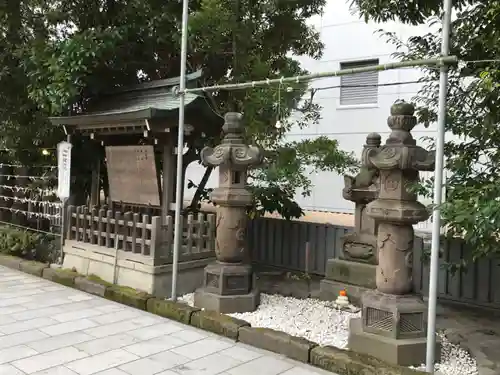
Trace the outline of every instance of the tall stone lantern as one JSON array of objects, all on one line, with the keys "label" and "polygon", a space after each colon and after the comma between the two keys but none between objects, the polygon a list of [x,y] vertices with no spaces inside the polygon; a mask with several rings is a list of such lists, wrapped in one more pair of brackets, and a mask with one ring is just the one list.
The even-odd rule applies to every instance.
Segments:
[{"label": "tall stone lantern", "polygon": [[[426,207],[417,201],[417,195],[411,191],[411,185],[418,181],[419,171],[434,171],[434,154],[417,145],[410,132],[416,124],[413,105],[403,102],[392,105],[388,123],[392,131],[384,145],[378,149],[371,150],[367,156],[369,163],[379,171],[379,179],[380,185],[378,198],[367,205],[366,211],[378,224],[377,244],[378,250],[378,263],[376,271],[376,290],[365,292],[362,297],[362,318],[350,320],[349,349],[372,355],[386,361],[401,365],[418,365],[425,362],[426,341],[427,309],[421,297],[412,293],[413,283],[412,277],[414,233],[413,225],[430,217]],[[438,344],[436,350],[441,351]]]},{"label": "tall stone lantern", "polygon": [[250,146],[244,143],[243,139],[242,114],[231,112],[225,115],[225,123],[223,127],[224,137],[221,143],[214,148],[208,147],[204,148],[201,153],[202,163],[206,166],[219,167],[219,187],[212,192],[211,199],[217,206],[216,253],[216,262],[207,266],[204,273],[204,286],[195,292],[194,300],[195,306],[223,313],[230,313],[254,311],[260,302],[260,295],[257,289],[251,265],[245,262],[248,258],[245,247],[246,218],[247,219],[246,209],[252,202],[252,196],[246,187],[248,169],[262,164],[264,154],[262,149],[257,146]]}]

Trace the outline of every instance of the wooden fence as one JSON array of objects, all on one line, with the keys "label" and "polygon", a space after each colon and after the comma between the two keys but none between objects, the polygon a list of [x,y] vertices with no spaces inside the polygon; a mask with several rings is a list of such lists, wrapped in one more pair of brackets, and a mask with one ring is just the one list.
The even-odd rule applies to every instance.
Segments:
[{"label": "wooden fence", "polygon": [[[264,265],[288,270],[304,272],[323,276],[325,273],[326,259],[338,257],[341,247],[341,240],[343,235],[353,230],[353,227],[344,227],[326,224],[296,221],[288,221],[270,218],[261,218],[248,223],[247,244],[254,262]],[[467,270],[459,271],[455,273],[450,272],[448,268],[444,267],[447,262],[453,263],[468,258],[470,251],[460,240],[451,240],[443,243],[440,261],[439,286],[438,293],[440,299],[472,305],[491,308],[500,309],[500,259],[483,259],[470,265]],[[414,291],[427,295],[428,291],[429,269],[427,255],[431,245],[421,237],[416,236],[414,243],[414,267],[413,271]]]},{"label": "wooden fence", "polygon": [[[113,249],[157,260],[161,259],[163,263],[171,263],[174,238],[174,219],[168,215],[162,225],[160,216],[152,216],[144,214],[108,210],[104,207],[91,209],[85,206],[69,206],[67,215],[68,221],[66,228],[66,239]],[[182,222],[183,234],[181,245],[180,261],[185,261],[210,257],[214,256],[215,247],[215,215],[199,213],[196,217],[191,214],[185,218],[181,218]]]}]

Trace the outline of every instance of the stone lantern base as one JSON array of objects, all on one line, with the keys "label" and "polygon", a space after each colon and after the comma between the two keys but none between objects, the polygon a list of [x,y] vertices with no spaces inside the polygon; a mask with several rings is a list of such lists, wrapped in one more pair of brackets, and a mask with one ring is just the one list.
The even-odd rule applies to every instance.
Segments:
[{"label": "stone lantern base", "polygon": [[[361,319],[351,319],[348,346],[351,350],[371,355],[387,362],[404,366],[417,366],[425,363],[426,355],[426,328],[427,308],[421,297],[414,295],[397,296],[385,294],[378,291],[369,291],[364,294],[362,298],[363,307]],[[436,346],[436,360],[440,359],[441,346],[439,341]]]},{"label": "stone lantern base", "polygon": [[216,311],[220,313],[238,313],[254,311],[258,306],[260,302],[260,294],[256,287],[256,281],[250,265],[217,262],[205,267],[204,286],[196,291],[194,297],[194,302],[195,306],[209,310]]}]

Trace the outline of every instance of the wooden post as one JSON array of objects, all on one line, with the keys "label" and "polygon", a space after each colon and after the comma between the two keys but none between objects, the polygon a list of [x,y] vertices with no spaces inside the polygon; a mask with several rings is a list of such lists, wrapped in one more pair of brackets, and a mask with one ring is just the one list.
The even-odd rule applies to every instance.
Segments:
[{"label": "wooden post", "polygon": [[149,251],[149,255],[153,258],[153,261],[156,265],[156,250],[158,246],[160,239],[161,218],[157,216],[153,216],[155,217],[152,217],[151,228],[150,247]]},{"label": "wooden post", "polygon": [[197,216],[198,227],[197,230],[197,242],[196,251],[197,253],[201,253],[203,251],[205,239],[205,228],[206,224],[205,219],[205,215],[201,212],[199,212]]},{"label": "wooden post", "polygon": [[69,205],[67,209],[67,233],[66,238],[69,240],[76,239],[77,241],[77,236],[76,234],[74,239],[72,235],[73,218],[73,214],[75,214],[75,208],[73,205]]},{"label": "wooden post", "polygon": [[114,231],[115,243],[114,248],[118,251],[120,248],[119,238],[120,234],[120,228],[119,223],[121,216],[121,214],[118,210],[116,213],[115,211],[115,216],[114,223],[115,223],[114,227]]},{"label": "wooden post", "polygon": [[89,211],[87,206],[83,207],[83,242],[88,242],[88,227],[89,229],[88,215]]},{"label": "wooden post", "polygon": [[[183,254],[185,237],[184,233],[184,218],[182,214],[180,217],[180,224],[181,234],[180,243],[179,256]],[[174,239],[175,233],[172,234],[172,254],[173,256],[174,244]],[[173,224],[173,232],[174,232],[175,226]],[[173,223],[174,224],[175,219],[173,219]]]},{"label": "wooden post", "polygon": [[105,211],[104,209],[100,209],[98,213],[97,232],[97,245],[99,246],[103,246],[104,238],[103,240],[104,224],[103,219],[105,216]]},{"label": "wooden post", "polygon": [[76,231],[75,238],[76,241],[81,241],[82,236],[81,238],[80,230],[82,225],[81,226],[81,221],[82,207],[80,206],[79,205],[76,209],[76,214],[75,227]]},{"label": "wooden post", "polygon": [[106,220],[106,232],[105,245],[108,249],[109,248],[111,247],[111,221],[113,217],[113,214],[111,210],[109,210],[107,211]]},{"label": "wooden post", "polygon": [[133,253],[137,253],[138,251],[137,242],[137,238],[138,224],[140,219],[140,215],[138,213],[134,213],[133,215],[132,238],[132,251]]},{"label": "wooden post", "polygon": [[174,175],[175,167],[174,160],[175,160],[173,151],[174,149],[173,139],[170,133],[167,137],[166,142],[163,148],[162,161],[163,165],[162,170],[162,207],[161,218],[162,224],[166,224],[166,217],[169,213],[171,204],[173,200]]},{"label": "wooden post", "polygon": [[91,194],[90,205],[91,207],[98,206],[99,204],[100,192],[100,160],[97,160],[96,164],[92,170],[91,179]]},{"label": "wooden post", "polygon": [[308,240],[305,245],[305,274],[308,275],[309,275],[310,267],[310,243]]},{"label": "wooden post", "polygon": [[173,254],[173,250],[174,230],[174,222],[173,218],[170,214],[167,218],[166,225],[167,227],[165,233],[166,231],[166,240],[165,238],[167,255],[169,257]]},{"label": "wooden post", "polygon": [[149,216],[147,215],[143,215],[142,218],[142,223],[141,228],[142,226],[141,237],[141,254],[143,255],[147,255],[146,250],[145,244],[146,240],[147,224],[148,226]]},{"label": "wooden post", "polygon": [[95,218],[98,217],[98,212],[96,208],[92,208],[90,215],[90,230],[89,228],[90,234],[90,242],[91,244],[95,244],[97,243],[96,234],[95,234],[97,227],[98,223],[95,222]]},{"label": "wooden post", "polygon": [[207,250],[211,251],[215,251],[216,225],[216,215],[212,214],[208,214],[207,217],[208,228],[207,233]]},{"label": "wooden post", "polygon": [[186,251],[189,255],[190,254],[192,253],[193,245],[193,223],[194,219],[193,214],[189,214],[187,218],[187,236]]},{"label": "wooden post", "polygon": [[[131,245],[129,244],[128,239],[130,237],[131,233],[131,228],[130,228],[129,224],[132,220],[133,216],[133,212],[129,211],[124,214],[124,223],[123,234],[124,238],[123,249],[125,251],[131,251],[132,249]],[[133,228],[132,228],[133,231],[135,229]]]}]

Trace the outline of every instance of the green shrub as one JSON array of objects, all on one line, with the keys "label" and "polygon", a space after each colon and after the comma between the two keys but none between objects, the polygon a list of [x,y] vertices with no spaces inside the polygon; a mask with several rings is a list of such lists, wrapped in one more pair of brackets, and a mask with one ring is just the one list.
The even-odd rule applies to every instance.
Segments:
[{"label": "green shrub", "polygon": [[27,230],[24,230],[7,226],[2,226],[0,229],[0,253],[11,255],[31,260],[35,260],[43,262],[54,262],[57,255],[57,251],[59,246],[59,242],[58,238],[48,234],[39,233]]}]

